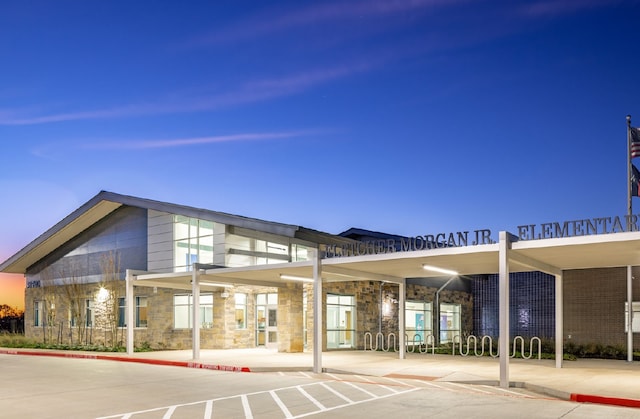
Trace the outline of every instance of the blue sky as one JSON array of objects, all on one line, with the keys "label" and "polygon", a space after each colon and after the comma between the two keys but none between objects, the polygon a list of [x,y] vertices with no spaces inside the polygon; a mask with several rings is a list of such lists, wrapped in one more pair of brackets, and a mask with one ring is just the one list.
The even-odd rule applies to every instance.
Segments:
[{"label": "blue sky", "polygon": [[558,1],[429,0],[299,1],[136,1],[4,1],[0,6],[0,136],[3,152],[0,186],[4,197],[0,212],[0,259],[6,259],[101,190],[200,207],[338,233],[352,226],[398,234],[416,235],[484,228],[515,231],[518,225],[626,214],[626,114],[640,126],[639,2],[635,1],[594,0]]}]

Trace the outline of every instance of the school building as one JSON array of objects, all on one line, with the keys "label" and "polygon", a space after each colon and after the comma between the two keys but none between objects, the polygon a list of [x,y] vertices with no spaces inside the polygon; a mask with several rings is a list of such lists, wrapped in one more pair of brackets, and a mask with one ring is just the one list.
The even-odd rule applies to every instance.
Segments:
[{"label": "school building", "polygon": [[636,286],[640,263],[640,234],[637,217],[610,217],[518,226],[515,233],[482,230],[430,234],[407,237],[354,228],[335,235],[306,228],[102,191],[0,265],[0,272],[25,274],[26,281],[25,302],[25,336],[54,343],[124,344],[129,352],[140,346],[162,349],[191,349],[196,360],[201,348],[226,349],[266,346],[282,352],[314,351],[314,371],[322,370],[322,351],[392,346],[403,359],[408,348],[464,342],[470,336],[499,338],[500,382],[508,385],[509,345],[515,336],[554,340],[557,368],[562,366],[562,349],[567,342],[624,346],[629,352],[640,347],[640,289]]}]

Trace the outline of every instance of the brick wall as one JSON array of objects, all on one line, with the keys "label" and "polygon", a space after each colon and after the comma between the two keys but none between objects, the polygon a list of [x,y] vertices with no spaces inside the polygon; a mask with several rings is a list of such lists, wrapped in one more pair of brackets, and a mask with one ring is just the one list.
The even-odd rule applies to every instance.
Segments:
[{"label": "brick wall", "polygon": [[[627,336],[625,329],[625,303],[627,299],[627,278],[626,267],[619,268],[607,268],[564,271],[563,276],[564,322],[564,335],[565,343],[588,344],[597,343],[601,344],[626,346]],[[631,274],[638,279],[633,279],[633,301],[640,301],[640,267],[634,267]],[[635,333],[634,338],[634,348],[640,347],[640,334]]]}]

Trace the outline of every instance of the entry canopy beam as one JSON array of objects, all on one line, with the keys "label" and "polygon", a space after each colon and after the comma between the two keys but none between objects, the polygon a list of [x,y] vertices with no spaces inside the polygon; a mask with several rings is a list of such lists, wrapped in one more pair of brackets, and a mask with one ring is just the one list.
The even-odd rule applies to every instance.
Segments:
[{"label": "entry canopy beam", "polygon": [[404,279],[399,277],[367,272],[331,265],[323,265],[323,279],[328,279],[327,277],[332,274],[341,277],[341,280],[370,280],[390,282],[398,284],[403,284]]},{"label": "entry canopy beam", "polygon": [[527,268],[546,273],[552,275],[562,275],[562,269],[517,252],[512,250],[508,254],[509,262],[514,262]]}]

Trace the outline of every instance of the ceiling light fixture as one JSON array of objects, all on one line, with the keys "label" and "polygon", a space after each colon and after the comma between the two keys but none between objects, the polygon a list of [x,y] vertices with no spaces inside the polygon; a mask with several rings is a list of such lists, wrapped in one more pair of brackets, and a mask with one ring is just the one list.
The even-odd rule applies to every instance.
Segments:
[{"label": "ceiling light fixture", "polygon": [[233,288],[233,285],[231,284],[220,283],[204,282],[203,282],[198,283],[202,286],[211,286],[229,288]]},{"label": "ceiling light fixture", "polygon": [[451,270],[430,265],[423,265],[423,269],[432,271],[440,273],[454,276],[458,276],[459,274],[458,272]]},{"label": "ceiling light fixture", "polygon": [[283,274],[279,274],[281,279],[298,281],[307,282],[314,282],[314,280],[310,278],[303,277],[290,275]]}]

